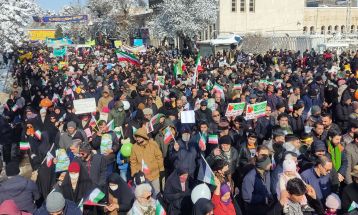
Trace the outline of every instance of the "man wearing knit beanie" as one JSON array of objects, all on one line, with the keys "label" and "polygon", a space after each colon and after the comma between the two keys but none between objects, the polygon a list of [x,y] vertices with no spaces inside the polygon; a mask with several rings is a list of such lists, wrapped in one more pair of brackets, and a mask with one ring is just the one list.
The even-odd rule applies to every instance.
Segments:
[{"label": "man wearing knit beanie", "polygon": [[46,199],[46,203],[41,206],[34,214],[38,215],[45,214],[59,214],[68,215],[66,214],[75,215],[81,215],[82,213],[79,207],[73,202],[64,198],[64,197],[61,192],[54,191],[48,195]]}]

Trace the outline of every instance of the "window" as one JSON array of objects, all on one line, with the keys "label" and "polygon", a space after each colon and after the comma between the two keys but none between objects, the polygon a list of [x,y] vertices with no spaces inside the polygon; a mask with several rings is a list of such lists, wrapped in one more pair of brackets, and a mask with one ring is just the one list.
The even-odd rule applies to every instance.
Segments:
[{"label": "window", "polygon": [[325,34],[325,26],[322,26],[321,29],[321,34]]},{"label": "window", "polygon": [[303,33],[306,34],[307,32],[307,26],[304,26],[303,29]]},{"label": "window", "polygon": [[310,34],[314,34],[315,32],[314,26],[311,26],[310,29]]},{"label": "window", "polygon": [[249,10],[250,12],[254,12],[255,10],[255,0],[250,0],[249,3]]},{"label": "window", "polygon": [[245,4],[246,2],[245,1],[247,0],[240,0],[240,12],[245,12]]},{"label": "window", "polygon": [[337,33],[339,30],[339,26],[337,24],[334,29],[335,32]]},{"label": "window", "polygon": [[236,0],[232,0],[232,10],[231,8],[232,12],[236,12]]},{"label": "window", "polygon": [[327,34],[331,34],[332,32],[332,26],[330,26],[332,25],[328,26],[328,29]]},{"label": "window", "polygon": [[343,24],[341,27],[341,33],[345,33],[345,26]]},{"label": "window", "polygon": [[351,27],[351,33],[355,33],[355,26],[353,24]]}]

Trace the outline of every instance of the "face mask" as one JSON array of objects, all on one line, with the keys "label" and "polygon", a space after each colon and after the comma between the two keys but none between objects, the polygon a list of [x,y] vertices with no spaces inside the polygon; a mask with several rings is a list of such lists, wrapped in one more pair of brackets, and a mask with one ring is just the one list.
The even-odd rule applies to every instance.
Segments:
[{"label": "face mask", "polygon": [[111,185],[109,186],[112,191],[114,191],[118,189],[118,185]]},{"label": "face mask", "polygon": [[190,139],[190,134],[184,134],[182,135],[182,139],[184,142],[188,142]]},{"label": "face mask", "polygon": [[78,179],[79,175],[79,173],[69,173],[69,175],[72,181],[73,180]]},{"label": "face mask", "polygon": [[118,108],[118,111],[122,112],[123,110],[123,108]]}]

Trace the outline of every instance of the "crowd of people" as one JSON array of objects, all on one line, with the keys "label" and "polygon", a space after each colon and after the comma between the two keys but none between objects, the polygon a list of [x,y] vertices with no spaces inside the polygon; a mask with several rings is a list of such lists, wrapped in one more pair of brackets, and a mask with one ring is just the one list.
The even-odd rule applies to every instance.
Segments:
[{"label": "crowd of people", "polygon": [[[347,51],[340,54],[328,51],[321,54],[312,49],[302,53],[285,50],[270,50],[263,54],[248,54],[236,49],[201,58],[199,52],[185,50],[181,52],[164,47],[156,48],[152,47],[141,53],[133,53],[128,60],[118,56],[114,48],[102,46],[91,48],[69,49],[65,57],[54,57],[50,47],[30,45],[19,48],[12,56],[13,65],[12,75],[15,80],[11,87],[7,101],[1,105],[0,125],[2,153],[0,169],[3,170],[0,185],[0,214],[31,214],[46,215],[107,214],[152,215],[157,214],[180,215],[222,215],[241,214],[245,215],[358,214],[358,93],[357,88],[358,52]],[[248,107],[235,114],[228,114],[230,104],[244,103],[247,107],[266,101],[264,113],[254,117],[247,117]],[[95,98],[96,110],[89,113],[82,113],[72,101]],[[21,57],[31,51],[31,57]],[[192,117],[189,123],[187,113]]]}]

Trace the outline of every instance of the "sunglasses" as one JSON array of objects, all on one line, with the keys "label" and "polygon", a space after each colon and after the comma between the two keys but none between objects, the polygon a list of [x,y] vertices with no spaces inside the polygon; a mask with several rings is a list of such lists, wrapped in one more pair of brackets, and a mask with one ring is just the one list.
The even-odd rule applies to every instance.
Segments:
[{"label": "sunglasses", "polygon": [[147,200],[150,200],[151,196],[150,194],[149,196],[145,197],[140,197]]}]

